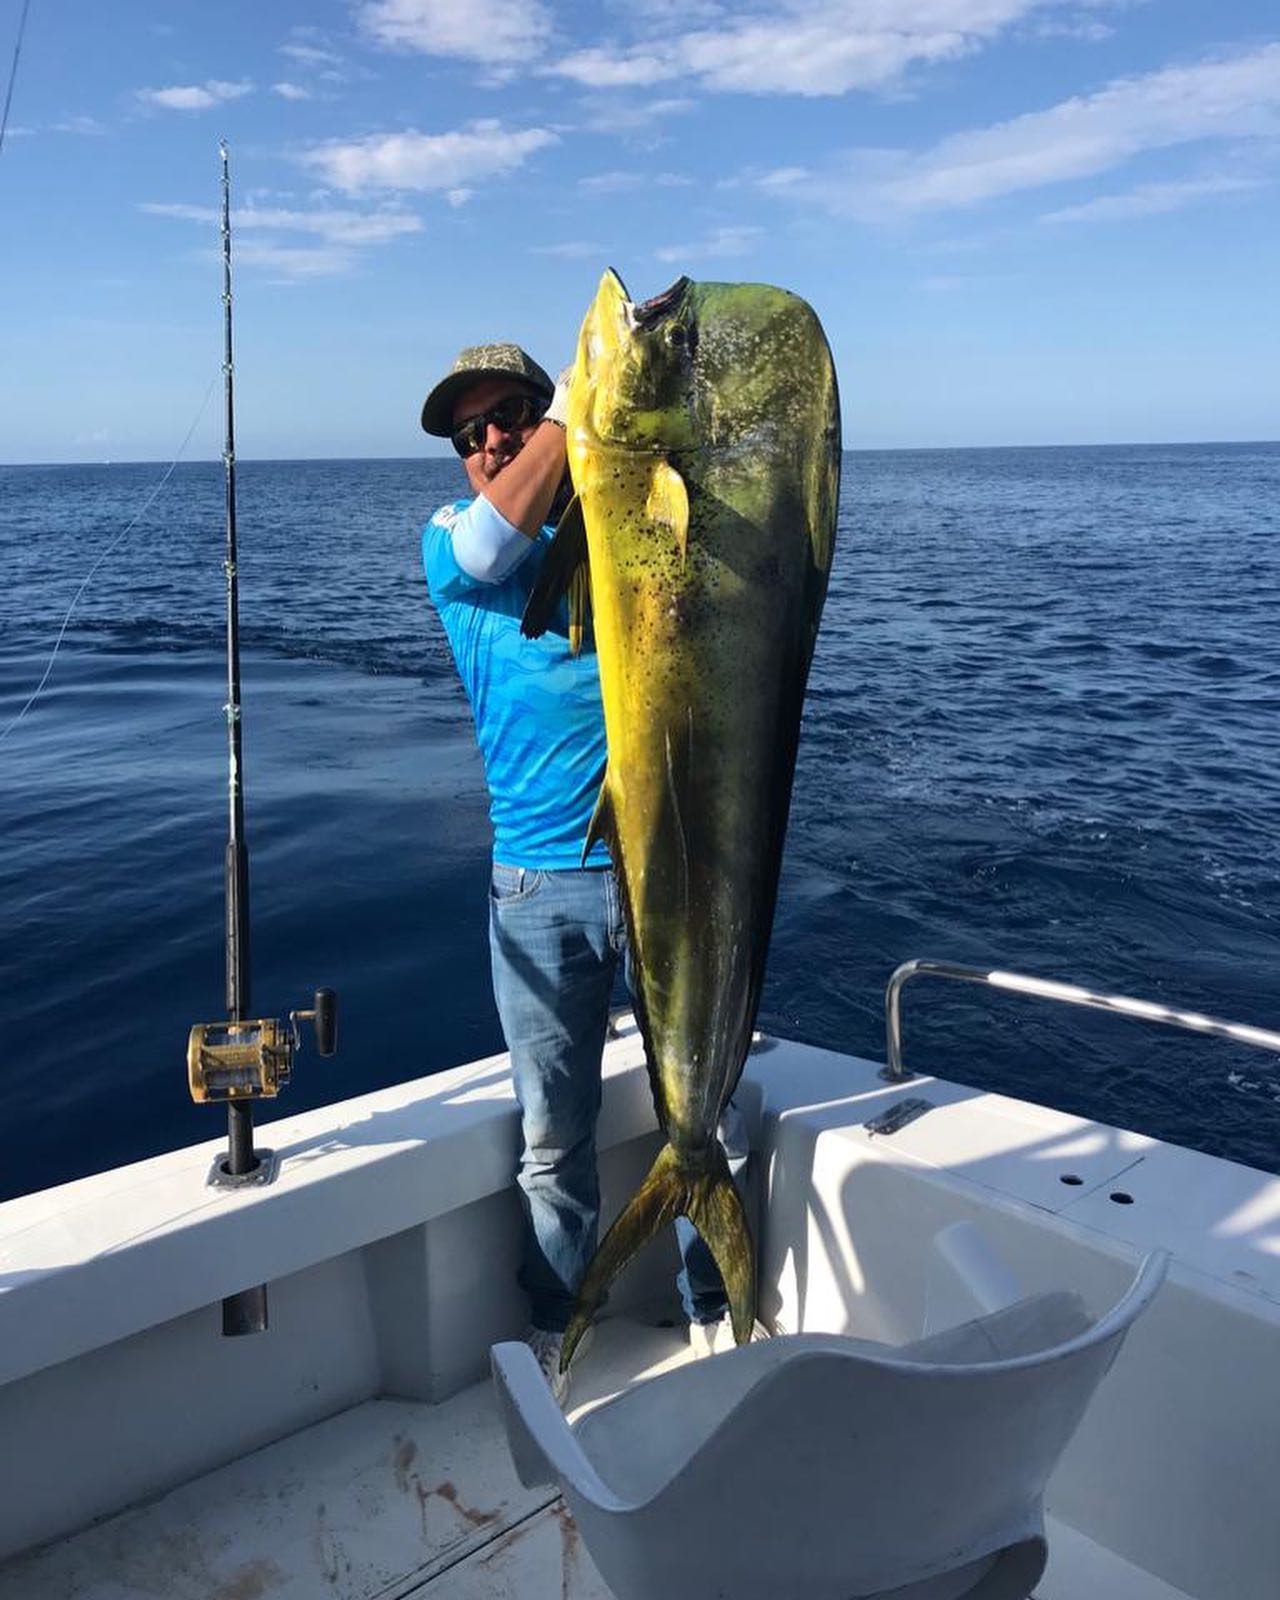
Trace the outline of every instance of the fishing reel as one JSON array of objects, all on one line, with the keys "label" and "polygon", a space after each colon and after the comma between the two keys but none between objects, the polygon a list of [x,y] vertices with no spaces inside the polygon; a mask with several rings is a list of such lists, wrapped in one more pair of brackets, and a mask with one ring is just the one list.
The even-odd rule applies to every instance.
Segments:
[{"label": "fishing reel", "polygon": [[188,1051],[188,1077],[191,1096],[196,1103],[247,1101],[275,1097],[291,1078],[294,1055],[302,1046],[301,1023],[309,1021],[314,1025],[317,1048],[320,1056],[332,1056],[336,1050],[336,993],[331,988],[316,989],[313,1009],[290,1011],[287,1023],[276,1018],[197,1024],[190,1031]]}]

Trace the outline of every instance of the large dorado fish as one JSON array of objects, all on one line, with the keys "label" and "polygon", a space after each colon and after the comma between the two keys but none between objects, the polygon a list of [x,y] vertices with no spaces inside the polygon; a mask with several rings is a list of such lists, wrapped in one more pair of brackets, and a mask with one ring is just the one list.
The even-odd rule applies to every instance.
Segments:
[{"label": "large dorado fish", "polygon": [[706,1242],[724,1278],[736,1341],[749,1339],[755,1314],[754,1252],[744,1212],[716,1134],[721,1110],[740,1078],[756,1019],[775,905],[805,688],[832,559],[840,465],[840,425],[834,368],[822,327],[806,302],[773,286],[678,281],[661,296],[633,305],[618,275],[608,270],[582,326],[570,392],[566,448],[576,497],[561,523],[525,615],[526,633],[544,632],[567,591],[575,645],[583,636],[587,595],[593,611],[608,745],[607,770],[588,841],[605,838],[619,874],[633,965],[634,996],[657,1114],[667,1140],[643,1184],[610,1229],[589,1266],[562,1349],[565,1367],[611,1281],[649,1239],[678,1215],[688,1216]]}]

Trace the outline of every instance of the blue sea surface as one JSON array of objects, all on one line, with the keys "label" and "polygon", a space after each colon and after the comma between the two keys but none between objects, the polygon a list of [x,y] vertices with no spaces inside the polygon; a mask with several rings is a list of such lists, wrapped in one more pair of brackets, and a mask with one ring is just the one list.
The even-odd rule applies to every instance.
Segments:
[{"label": "blue sea surface", "polygon": [[[884,983],[899,961],[923,955],[1005,967],[1276,1028],[1280,941],[1280,444],[853,453],[846,456],[835,570],[810,686],[761,1025],[767,1030],[882,1059]],[[328,1061],[305,1049],[288,1092],[258,1120],[353,1095],[502,1049],[487,972],[487,805],[467,707],[420,574],[420,523],[462,484],[454,461],[242,462],[239,481],[244,727],[255,1015],[283,1014],[325,983],[340,991],[340,1053]],[[8,1197],[223,1132],[221,1113],[189,1103],[184,1063],[189,1025],[224,1015],[223,856],[227,822],[222,471],[219,464],[183,464],[85,587],[42,696],[0,745],[0,1197]],[[1280,1171],[1280,1060],[1265,1052],[963,986],[908,988],[904,1044],[909,1065]],[[0,730],[16,715],[41,677],[68,606],[91,566],[147,501],[161,466],[0,467]]]}]

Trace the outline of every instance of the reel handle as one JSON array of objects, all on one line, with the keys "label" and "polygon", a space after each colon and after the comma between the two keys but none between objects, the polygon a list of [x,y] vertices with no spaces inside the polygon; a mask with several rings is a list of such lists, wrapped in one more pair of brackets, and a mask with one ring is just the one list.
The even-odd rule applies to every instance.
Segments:
[{"label": "reel handle", "polygon": [[332,1056],[336,1051],[337,1007],[337,994],[332,988],[322,987],[315,990],[314,1003],[314,1021],[318,1053],[322,1056]]},{"label": "reel handle", "polygon": [[318,1053],[322,1056],[331,1056],[336,1052],[337,994],[332,988],[322,987],[315,990],[314,1009],[291,1012],[290,1016],[296,1039],[298,1023],[310,1020],[314,1025]]}]

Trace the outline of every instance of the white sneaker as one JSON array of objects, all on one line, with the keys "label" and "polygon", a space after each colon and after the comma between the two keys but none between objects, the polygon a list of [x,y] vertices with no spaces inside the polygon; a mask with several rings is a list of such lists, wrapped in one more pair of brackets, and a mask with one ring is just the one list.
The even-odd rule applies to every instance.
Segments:
[{"label": "white sneaker", "polygon": [[701,1359],[734,1348],[733,1330],[730,1319],[726,1316],[709,1322],[693,1322],[689,1324],[689,1343],[694,1359]]},{"label": "white sneaker", "polygon": [[[531,1348],[557,1403],[563,1405],[567,1396],[570,1382],[570,1372],[561,1372],[560,1363],[564,1337],[562,1332],[546,1330],[529,1325],[523,1340]],[[575,1361],[585,1354],[594,1337],[594,1327],[589,1327],[580,1340],[574,1355]]]}]

